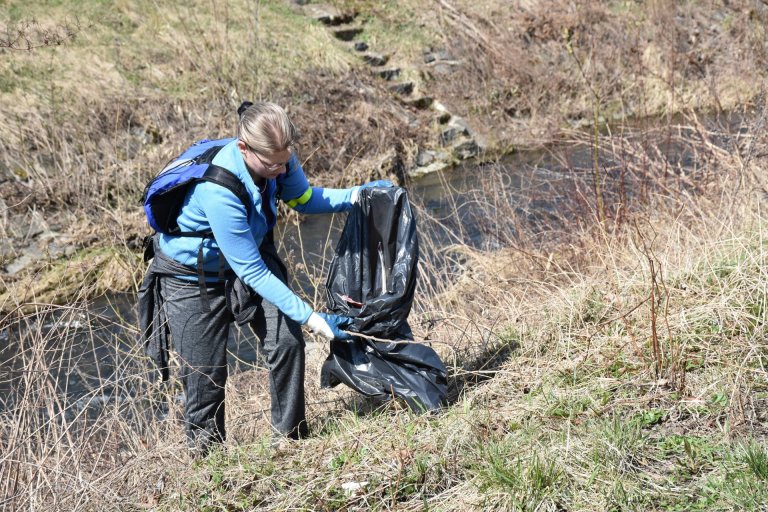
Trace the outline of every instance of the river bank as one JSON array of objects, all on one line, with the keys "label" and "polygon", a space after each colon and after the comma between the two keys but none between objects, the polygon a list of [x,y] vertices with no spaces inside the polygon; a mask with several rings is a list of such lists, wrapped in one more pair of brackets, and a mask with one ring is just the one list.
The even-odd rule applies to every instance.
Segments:
[{"label": "river bank", "polygon": [[[72,308],[46,331],[32,331],[20,341],[28,350],[18,388],[23,399],[1,416],[5,496],[12,509],[71,510],[286,510],[365,510],[386,508],[456,510],[760,510],[765,502],[768,406],[764,362],[766,330],[766,240],[763,195],[752,175],[768,164],[765,157],[753,158],[742,176],[736,156],[716,151],[695,157],[701,173],[714,179],[700,183],[706,193],[691,196],[685,175],[663,179],[664,167],[655,163],[657,186],[636,197],[636,206],[620,224],[611,215],[610,232],[582,222],[565,207],[548,243],[524,243],[488,250],[457,243],[441,248],[446,265],[422,269],[439,280],[421,279],[411,318],[417,340],[434,345],[449,366],[453,402],[437,415],[413,415],[396,402],[375,404],[344,390],[320,390],[316,371],[325,354],[321,346],[307,364],[307,396],[311,438],[274,450],[269,445],[267,380],[259,367],[234,375],[227,385],[229,438],[223,449],[195,462],[185,452],[182,426],[178,421],[178,382],[163,390],[152,387],[135,346],[126,348],[102,328],[122,324],[119,318],[105,324],[86,309]],[[89,393],[69,406],[46,375],[65,366],[44,362],[60,353],[59,362],[71,360],[74,336],[85,334],[89,345],[107,333],[106,352],[92,354],[96,360],[110,354],[121,363],[102,380],[90,378]],[[516,207],[500,211],[497,204],[484,215],[499,240],[522,226],[503,222]],[[475,201],[502,179],[476,189]],[[165,404],[161,415],[146,414],[152,404]],[[767,142],[749,131],[760,153]]]},{"label": "river bank", "polygon": [[[269,446],[267,381],[263,369],[242,357],[244,372],[234,373],[227,386],[229,439],[222,451],[194,463],[183,449],[177,382],[160,389],[152,385],[138,347],[125,341],[133,335],[128,317],[95,315],[88,299],[65,308],[48,327],[35,324],[57,308],[39,303],[36,313],[17,314],[12,336],[24,350],[13,385],[17,397],[1,416],[7,502],[47,510],[92,510],[339,509],[361,510],[391,506],[447,510],[532,508],[585,510],[628,509],[759,510],[765,498],[760,492],[766,458],[764,345],[766,320],[764,201],[765,138],[756,119],[727,132],[704,131],[726,148],[740,145],[746,152],[730,152],[706,142],[695,128],[676,125],[651,141],[648,132],[607,136],[599,141],[605,173],[606,224],[597,221],[589,158],[590,143],[508,166],[464,167],[464,185],[439,183],[451,192],[441,207],[419,210],[420,230],[441,235],[425,237],[417,298],[411,318],[417,341],[433,344],[449,366],[452,404],[436,416],[416,416],[395,403],[374,403],[346,390],[320,390],[316,374],[326,352],[320,344],[308,359],[306,387],[312,438],[274,452]],[[552,162],[570,160],[568,171],[553,172]],[[311,271],[305,259],[292,259],[292,268]],[[87,392],[68,399],[80,378]],[[670,155],[659,150],[673,141],[681,150]],[[93,477],[74,476],[64,467],[72,465]],[[312,273],[316,292],[322,284],[321,271]],[[83,367],[90,359],[112,367]],[[472,219],[482,238],[466,229]]]},{"label": "river bank", "polygon": [[[767,111],[761,87],[765,80],[767,6],[757,2],[508,2],[500,0],[415,2],[336,1],[333,6],[341,20],[318,21],[317,5],[239,0],[209,5],[137,1],[112,5],[64,1],[55,5],[11,2],[3,22],[11,29],[0,41],[0,139],[1,201],[0,340],[21,354],[0,386],[0,507],[12,510],[762,510],[767,477],[766,275]],[[137,203],[146,180],[173,154],[197,138],[230,135],[238,103],[260,97],[285,104],[304,134],[298,150],[314,183],[338,187],[387,176],[414,190],[423,245],[419,286],[411,318],[417,341],[434,345],[449,368],[451,403],[437,415],[416,416],[396,402],[374,403],[343,389],[321,390],[315,377],[326,348],[318,343],[306,369],[311,438],[272,450],[265,415],[269,401],[263,369],[246,361],[227,384],[229,439],[221,450],[198,462],[186,453],[179,413],[179,384],[155,385],[133,340],[135,325],[103,292],[135,290],[142,271],[138,245],[147,230]],[[331,229],[288,214],[280,237],[290,267],[310,280],[292,284],[322,308],[323,259]],[[445,163],[452,168],[416,176],[416,169]],[[300,256],[304,251],[321,255],[317,265]]]},{"label": "river bank", "polygon": [[2,124],[0,284],[0,310],[9,311],[28,301],[55,301],[135,286],[140,242],[147,230],[137,204],[144,184],[169,158],[195,139],[230,135],[236,107],[242,99],[264,97],[286,104],[303,134],[299,150],[312,181],[327,186],[346,186],[384,176],[406,185],[411,178],[453,166],[467,158],[492,162],[514,151],[582,137],[575,129],[614,130],[632,120],[657,122],[675,113],[708,112],[713,116],[756,109],[766,61],[766,8],[749,2],[679,4],[672,2],[588,2],[573,6],[530,1],[511,8],[503,2],[436,2],[431,10],[416,2],[387,3],[344,1],[303,6],[279,1],[252,6],[245,0],[228,2],[225,9],[196,11],[180,4],[162,10],[148,1],[107,10],[94,3],[74,11],[70,2],[44,9],[34,4],[13,4],[4,23],[20,35],[0,41],[4,56],[0,106]]}]

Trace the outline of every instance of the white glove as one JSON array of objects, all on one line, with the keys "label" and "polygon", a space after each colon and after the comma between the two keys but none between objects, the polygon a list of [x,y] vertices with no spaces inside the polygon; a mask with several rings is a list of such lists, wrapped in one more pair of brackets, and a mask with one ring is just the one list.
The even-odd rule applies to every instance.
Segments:
[{"label": "white glove", "polygon": [[352,191],[350,197],[350,202],[354,205],[357,201],[359,196],[359,192],[361,188],[360,186],[354,186],[356,187],[352,187]]},{"label": "white glove", "polygon": [[352,340],[350,334],[343,331],[351,322],[351,318],[328,313],[315,313],[313,312],[305,324],[314,332],[330,340],[336,339],[342,341]]},{"label": "white glove", "polygon": [[330,325],[326,321],[323,317],[314,312],[310,316],[306,323],[307,327],[314,333],[322,336],[327,339],[331,340],[335,337]]}]

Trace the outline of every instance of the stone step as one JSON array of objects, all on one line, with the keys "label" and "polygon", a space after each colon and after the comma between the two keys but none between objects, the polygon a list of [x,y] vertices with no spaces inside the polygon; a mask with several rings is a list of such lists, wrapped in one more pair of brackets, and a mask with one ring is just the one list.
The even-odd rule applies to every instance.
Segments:
[{"label": "stone step", "polygon": [[410,95],[413,91],[415,86],[413,82],[403,82],[401,83],[393,84],[389,86],[390,91],[401,96],[406,96]]},{"label": "stone step", "polygon": [[451,163],[444,161],[435,161],[425,166],[419,166],[413,167],[407,170],[407,173],[410,178],[417,178],[438,172],[451,167]]},{"label": "stone step", "polygon": [[362,27],[356,26],[339,26],[332,29],[333,36],[342,41],[351,41],[357,37],[363,31]]},{"label": "stone step", "polygon": [[416,166],[423,167],[429,165],[435,162],[449,162],[451,158],[447,152],[441,151],[436,151],[420,149],[418,153],[416,159]]},{"label": "stone step", "polygon": [[454,157],[460,160],[464,160],[475,157],[481,152],[481,148],[477,141],[473,138],[466,138],[458,142],[450,148]]},{"label": "stone step", "polygon": [[362,57],[365,62],[370,65],[376,67],[385,65],[389,60],[389,56],[380,54],[370,53],[365,53]]},{"label": "stone step", "polygon": [[451,116],[440,133],[439,140],[442,146],[446,146],[453,143],[456,140],[461,137],[469,137],[474,135],[465,120],[459,117]]},{"label": "stone step", "polygon": [[473,135],[472,131],[470,127],[466,121],[462,118],[457,116],[452,116],[448,123],[448,126],[455,128],[459,131],[460,134],[468,136]]},{"label": "stone step", "polygon": [[459,61],[435,61],[423,65],[421,69],[424,74],[432,77],[449,75],[455,72],[460,63]]},{"label": "stone step", "polygon": [[349,13],[345,13],[332,6],[325,4],[305,4],[302,8],[305,15],[322,23],[328,26],[335,26],[348,23],[354,20],[354,15]]},{"label": "stone step", "polygon": [[400,68],[390,68],[388,69],[378,70],[375,74],[379,77],[385,80],[390,81],[397,79],[400,75]]},{"label": "stone step", "polygon": [[455,127],[450,126],[445,128],[440,132],[439,136],[439,140],[440,144],[444,147],[449,145],[455,141],[461,134],[460,130]]},{"label": "stone step", "polygon": [[451,119],[452,115],[445,105],[438,101],[434,101],[432,105],[432,109],[437,113],[436,120],[441,125],[448,123]]},{"label": "stone step", "polygon": [[415,97],[417,98],[403,99],[402,102],[403,104],[421,110],[428,109],[433,104],[434,100],[432,97],[426,96]]},{"label": "stone step", "polygon": [[456,62],[456,60],[450,52],[443,50],[441,51],[432,51],[424,53],[423,57],[425,63],[432,63],[438,61],[447,61]]}]

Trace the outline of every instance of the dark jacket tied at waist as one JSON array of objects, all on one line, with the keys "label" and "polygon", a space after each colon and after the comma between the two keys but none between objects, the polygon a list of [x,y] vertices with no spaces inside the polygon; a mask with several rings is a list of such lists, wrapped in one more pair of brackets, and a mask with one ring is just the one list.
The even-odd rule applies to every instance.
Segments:
[{"label": "dark jacket tied at waist", "polygon": [[[161,290],[162,277],[198,276],[197,269],[182,264],[165,255],[160,249],[157,240],[153,238],[148,256],[153,259],[147,270],[139,291],[138,304],[138,316],[140,332],[140,341],[143,345],[145,353],[153,362],[161,374],[162,381],[169,380],[169,334]],[[226,274],[221,291],[226,297],[228,308],[222,314],[231,315],[239,325],[251,322],[255,317],[261,305],[262,298],[257,294],[230,270]],[[269,236],[259,249],[263,256],[266,251],[277,252],[274,244]],[[205,273],[209,277],[218,277],[217,273]],[[223,283],[217,282],[217,287]]]}]

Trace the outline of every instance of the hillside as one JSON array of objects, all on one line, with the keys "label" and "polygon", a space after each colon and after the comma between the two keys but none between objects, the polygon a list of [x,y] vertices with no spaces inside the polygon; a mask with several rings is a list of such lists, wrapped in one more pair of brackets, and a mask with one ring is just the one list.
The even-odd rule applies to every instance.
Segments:
[{"label": "hillside", "polygon": [[[325,4],[242,0],[219,2],[82,1],[6,2],[0,11],[0,355],[22,354],[0,373],[0,429],[0,509],[26,510],[764,510],[768,495],[768,374],[766,370],[766,224],[768,5],[758,2],[464,0],[402,1],[335,0]],[[316,370],[328,350],[319,343],[307,367],[310,439],[271,448],[265,415],[269,401],[263,367],[233,375],[228,386],[227,419],[231,433],[223,449],[196,461],[185,451],[176,400],[178,382],[165,389],[149,384],[138,348],[125,348],[136,327],[113,306],[109,318],[92,304],[136,291],[143,270],[140,243],[148,231],[138,202],[147,179],[194,139],[232,136],[237,106],[245,99],[267,99],[285,106],[302,133],[298,151],[313,184],[342,187],[384,177],[410,188],[430,179],[442,184],[451,210],[433,215],[426,200],[414,196],[423,240],[420,284],[411,317],[417,342],[430,342],[450,367],[451,403],[437,414],[416,415],[397,401],[378,403],[344,390],[319,390]],[[51,374],[78,373],[74,338],[85,333],[88,340],[115,331],[106,348],[119,378],[88,380],[88,393],[72,404]],[[469,211],[485,243],[458,231]],[[468,176],[470,191],[456,189],[450,176]],[[163,420],[148,412],[159,402],[171,408]],[[284,210],[289,226],[306,220]]]}]

